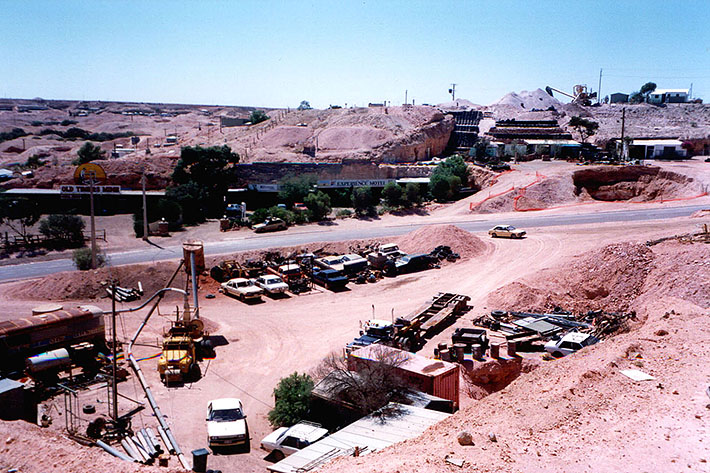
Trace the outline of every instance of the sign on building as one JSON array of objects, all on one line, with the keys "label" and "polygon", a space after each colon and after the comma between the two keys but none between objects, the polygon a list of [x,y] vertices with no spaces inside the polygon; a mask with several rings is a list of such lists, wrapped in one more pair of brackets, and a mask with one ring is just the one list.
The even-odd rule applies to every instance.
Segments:
[{"label": "sign on building", "polygon": [[396,182],[396,179],[335,179],[331,180],[317,180],[317,188],[339,188],[362,187],[383,187],[390,182]]},{"label": "sign on building", "polygon": [[[62,185],[60,188],[60,194],[65,195],[89,195],[91,192],[91,186],[87,185]],[[93,187],[94,194],[99,195],[115,195],[120,194],[120,186],[114,185],[98,185]]]}]

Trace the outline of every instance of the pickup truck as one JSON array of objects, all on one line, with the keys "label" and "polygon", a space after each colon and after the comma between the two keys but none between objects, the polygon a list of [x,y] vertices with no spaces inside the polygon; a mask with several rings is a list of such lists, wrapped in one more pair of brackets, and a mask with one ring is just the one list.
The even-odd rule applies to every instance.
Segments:
[{"label": "pickup truck", "polygon": [[318,270],[314,269],[312,275],[312,281],[323,286],[327,289],[344,288],[348,282],[348,277],[343,276],[341,272],[333,269]]},{"label": "pickup truck", "polygon": [[261,448],[269,452],[273,452],[272,456],[276,459],[282,459],[318,441],[327,435],[328,431],[320,425],[306,421],[302,421],[290,427],[282,427],[268,435],[261,441]]},{"label": "pickup truck", "polygon": [[208,445],[211,447],[230,446],[241,445],[249,452],[249,432],[246,417],[243,412],[242,404],[240,400],[236,398],[224,398],[211,401],[208,405],[206,418],[208,437]]},{"label": "pickup truck", "polygon": [[394,327],[391,321],[373,319],[365,322],[358,338],[347,344],[345,348],[346,352],[349,353],[356,349],[378,343],[386,343],[392,340],[394,332]]}]

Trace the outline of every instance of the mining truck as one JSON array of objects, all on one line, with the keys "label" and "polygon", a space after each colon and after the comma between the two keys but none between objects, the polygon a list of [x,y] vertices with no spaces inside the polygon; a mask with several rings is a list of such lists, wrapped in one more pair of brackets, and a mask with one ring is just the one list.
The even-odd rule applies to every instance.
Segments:
[{"label": "mining truck", "polygon": [[184,312],[182,320],[179,315],[163,338],[162,353],[158,362],[158,370],[162,382],[166,384],[197,381],[201,375],[198,359],[204,350],[209,350],[204,331],[204,323],[199,319],[190,319],[190,312],[188,308]]}]

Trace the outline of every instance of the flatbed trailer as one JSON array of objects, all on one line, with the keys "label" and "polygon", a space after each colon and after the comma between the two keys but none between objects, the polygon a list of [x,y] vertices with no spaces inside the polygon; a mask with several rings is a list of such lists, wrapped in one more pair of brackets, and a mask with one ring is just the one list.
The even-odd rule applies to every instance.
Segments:
[{"label": "flatbed trailer", "polygon": [[431,301],[408,315],[397,318],[395,322],[395,334],[393,342],[394,346],[408,350],[417,350],[422,344],[422,339],[435,333],[442,325],[455,317],[465,309],[470,298],[469,296],[450,293],[438,293]]}]

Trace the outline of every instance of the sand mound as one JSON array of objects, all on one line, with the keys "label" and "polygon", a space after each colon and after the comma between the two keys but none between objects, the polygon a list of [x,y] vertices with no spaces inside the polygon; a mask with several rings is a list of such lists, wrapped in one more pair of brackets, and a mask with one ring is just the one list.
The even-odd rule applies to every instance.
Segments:
[{"label": "sand mound", "polygon": [[409,253],[428,252],[440,245],[448,245],[463,258],[469,258],[483,254],[486,248],[486,243],[476,236],[454,225],[433,225],[423,227],[397,239],[396,240],[401,250]]},{"label": "sand mound", "polygon": [[534,108],[539,109],[546,109],[550,107],[558,107],[563,103],[551,96],[541,89],[539,88],[532,91],[522,91],[519,93],[511,92],[502,97],[501,99],[493,104],[494,106],[499,105],[512,106],[529,110]]},{"label": "sand mound", "polygon": [[[0,463],[3,471],[17,471],[25,473],[66,472],[79,472],[88,471],[122,473],[152,473],[156,472],[169,473],[182,471],[176,458],[172,457],[169,469],[126,462],[113,457],[98,447],[92,448],[84,447],[53,430],[43,429],[23,421],[0,421],[0,436],[4,447],[0,453]],[[55,422],[64,422],[61,418],[55,418]]]},{"label": "sand mound", "polygon": [[451,101],[438,104],[436,106],[445,110],[449,110],[479,108],[482,106],[474,103],[469,100],[465,99],[456,99],[455,101]]},{"label": "sand mound", "polygon": [[489,295],[488,306],[508,310],[520,310],[549,311],[558,306],[577,312],[602,309],[608,311],[627,311],[633,308],[635,300],[641,294],[648,275],[653,267],[655,256],[651,249],[641,243],[622,243],[612,245],[578,256],[570,263],[543,271],[528,281],[517,281],[497,290]]},{"label": "sand mound", "polygon": [[333,127],[325,130],[318,135],[318,143],[319,149],[345,150],[366,149],[372,149],[380,146],[393,138],[393,134],[385,130],[380,129],[356,127]]},{"label": "sand mound", "polygon": [[269,131],[262,137],[261,142],[262,146],[269,147],[291,147],[305,142],[311,138],[312,133],[313,132],[306,127],[292,126],[282,126]]}]

